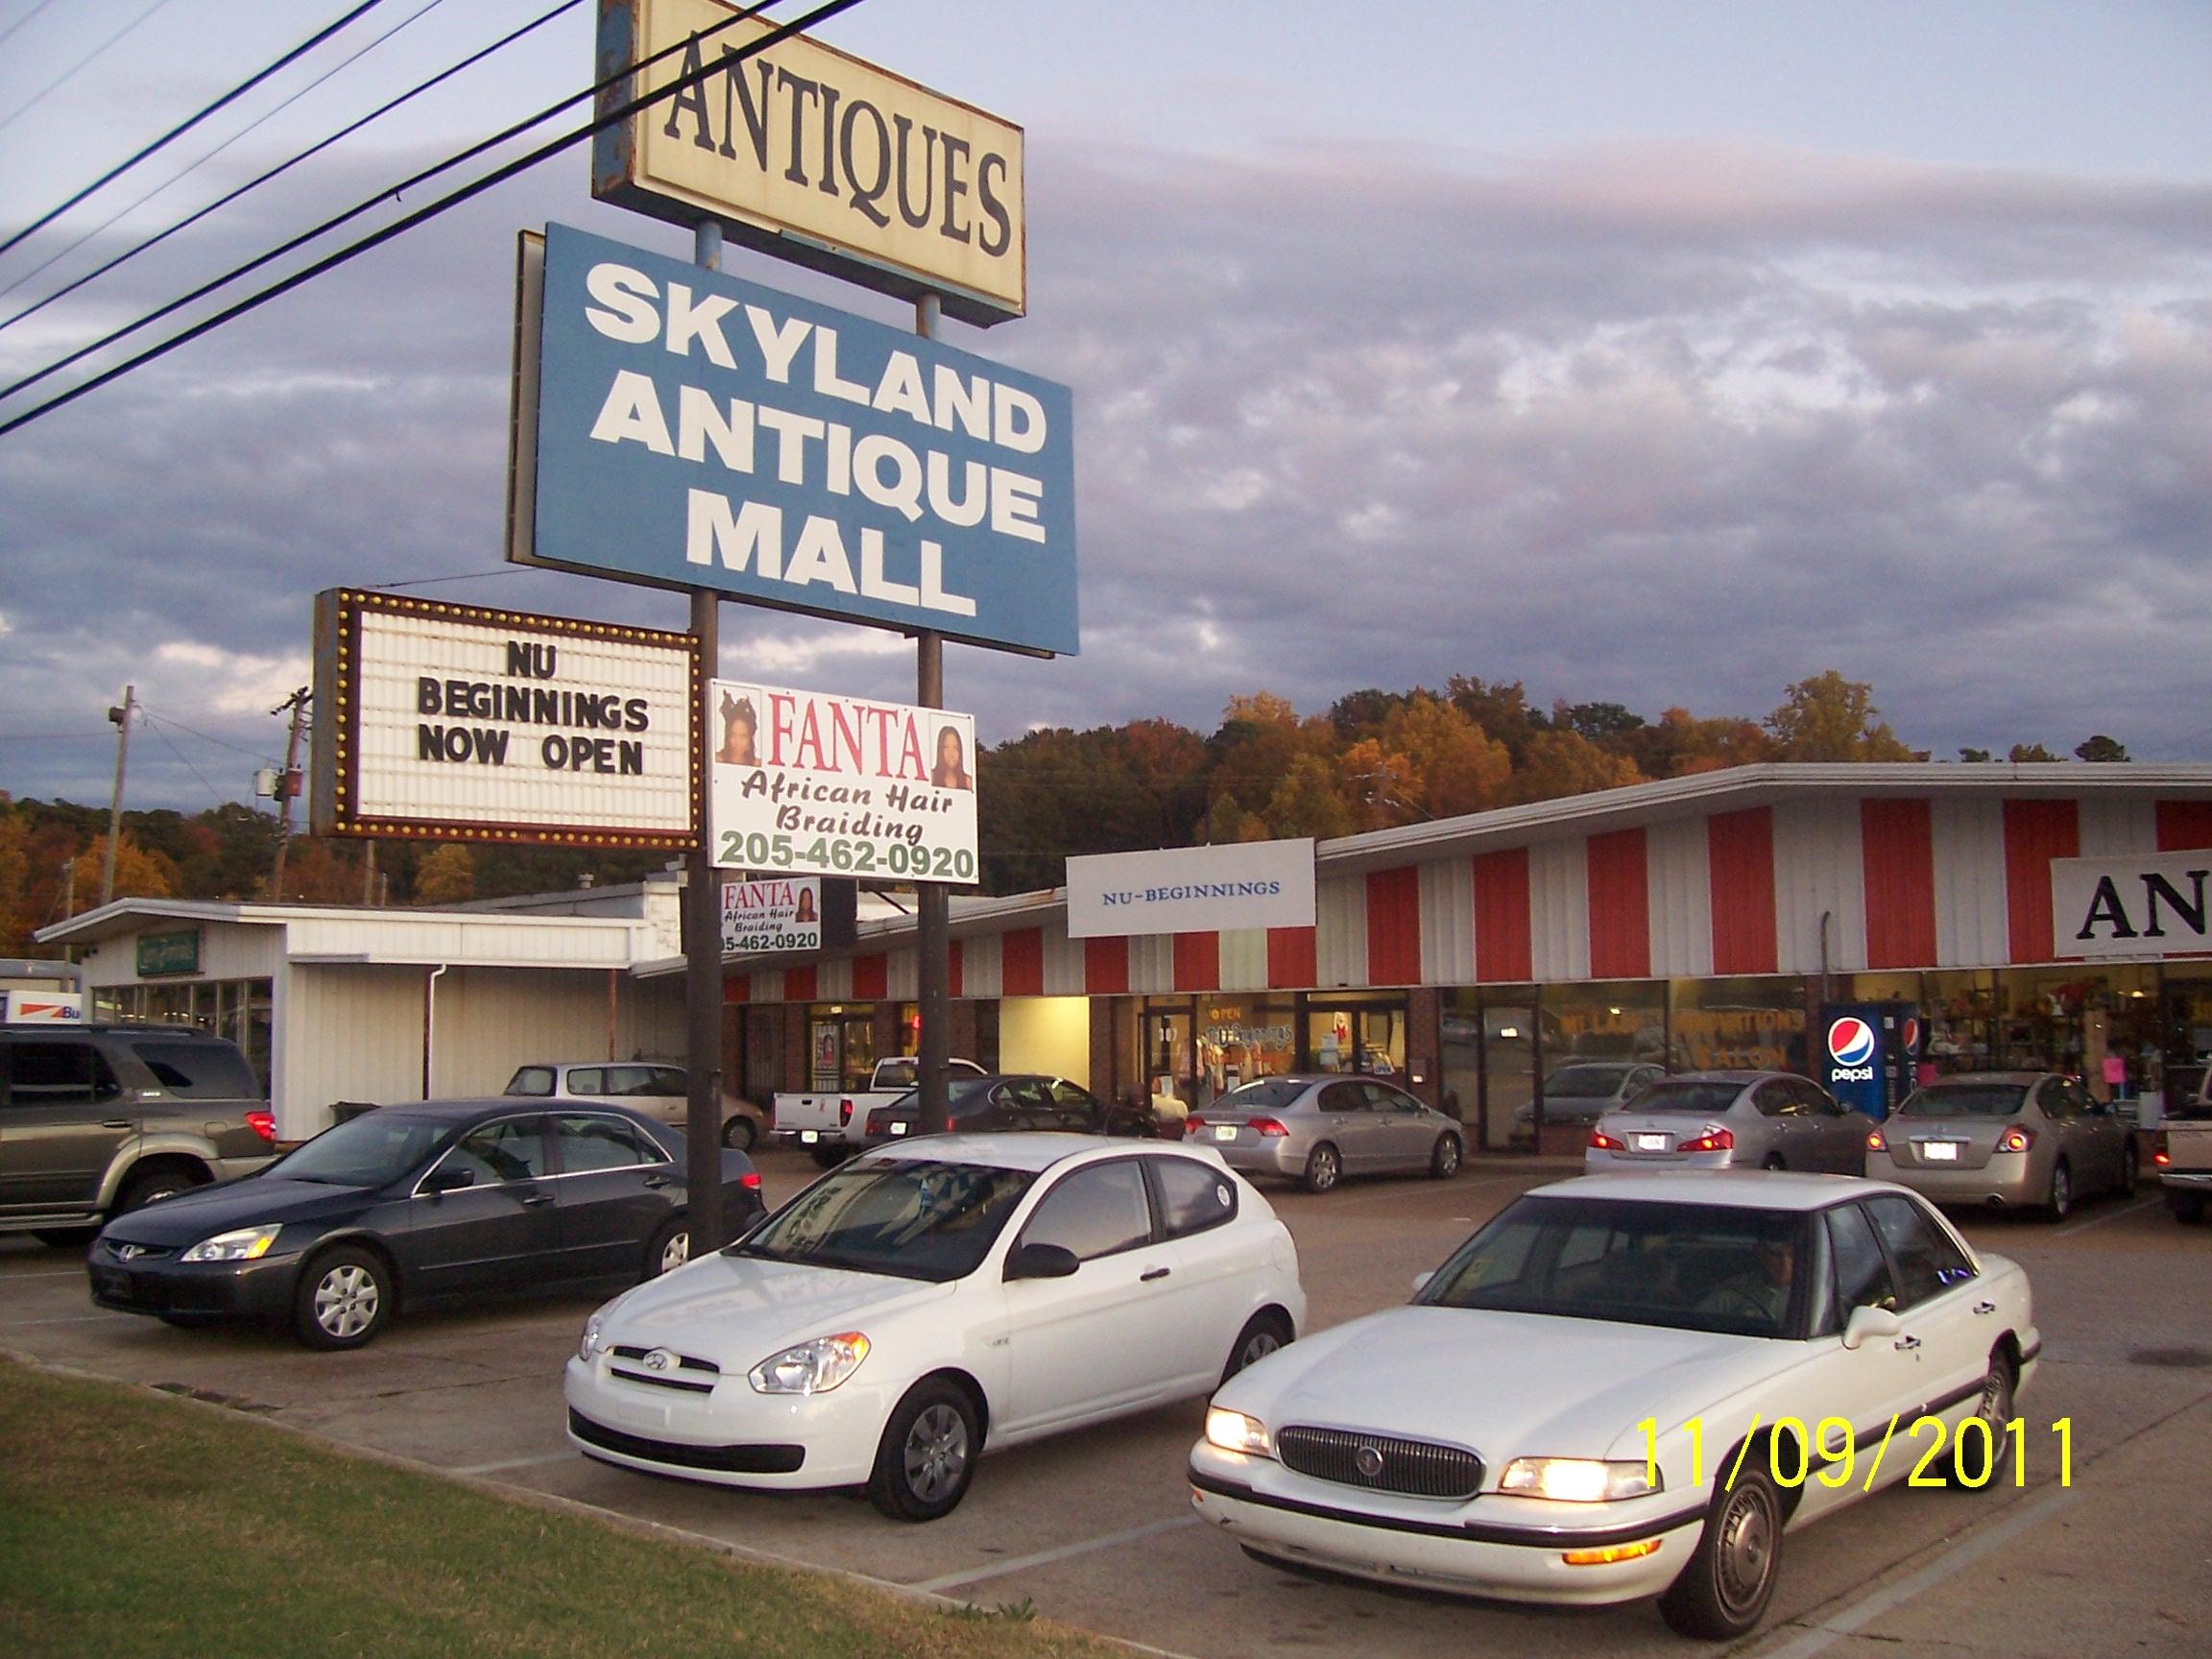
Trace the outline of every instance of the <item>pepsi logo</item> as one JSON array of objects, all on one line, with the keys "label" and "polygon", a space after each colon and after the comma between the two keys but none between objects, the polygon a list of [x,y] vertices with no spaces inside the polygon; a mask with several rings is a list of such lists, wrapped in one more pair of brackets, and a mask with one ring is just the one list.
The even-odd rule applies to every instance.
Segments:
[{"label": "pepsi logo", "polygon": [[1831,1024],[1827,1037],[1827,1044],[1831,1057],[1838,1066],[1858,1067],[1867,1064],[1873,1056],[1876,1044],[1875,1033],[1869,1024],[1862,1019],[1847,1016],[1837,1020]]},{"label": "pepsi logo", "polygon": [[1905,1053],[1910,1055],[1918,1053],[1920,1040],[1920,1027],[1916,1018],[1907,1018],[1901,1027],[1900,1044]]}]

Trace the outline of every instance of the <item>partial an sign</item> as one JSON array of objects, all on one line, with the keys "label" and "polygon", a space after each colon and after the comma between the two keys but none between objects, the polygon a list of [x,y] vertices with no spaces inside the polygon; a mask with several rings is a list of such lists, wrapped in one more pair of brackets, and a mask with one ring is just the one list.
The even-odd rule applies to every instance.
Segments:
[{"label": "partial an sign", "polygon": [[599,78],[646,64],[600,101],[601,113],[682,81],[683,87],[596,134],[592,157],[592,194],[620,205],[687,226],[707,216],[723,221],[732,239],[775,256],[905,299],[937,292],[948,314],[982,326],[1023,314],[1025,303],[1023,134],[1021,128],[801,36],[741,56],[776,27],[720,0],[600,0]]},{"label": "partial an sign", "polygon": [[711,684],[708,713],[712,741],[710,845],[715,865],[759,873],[848,876],[881,884],[916,879],[973,886],[978,878],[974,722],[967,714],[718,679]]},{"label": "partial an sign", "polygon": [[2178,853],[2053,860],[2052,866],[2055,952],[2059,957],[2140,959],[2212,950],[2212,929],[2208,929],[2208,881],[2212,881],[2212,849]]},{"label": "partial an sign", "polygon": [[1313,840],[1294,839],[1139,853],[1070,857],[1067,862],[1067,915],[1069,936],[1078,938],[1313,926],[1315,919]]},{"label": "partial an sign", "polygon": [[682,850],[695,844],[703,792],[696,738],[700,680],[697,642],[690,637],[614,624],[475,608],[385,593],[331,589],[318,596],[312,820],[317,833]]},{"label": "partial an sign", "polygon": [[722,950],[726,955],[754,952],[818,951],[823,948],[822,880],[809,877],[728,881],[721,889]]},{"label": "partial an sign", "polygon": [[812,614],[1040,654],[1073,654],[1078,647],[1071,397],[1067,388],[903,331],[695,266],[558,226],[522,244],[510,511],[510,560],[682,589],[711,589],[729,597]]}]

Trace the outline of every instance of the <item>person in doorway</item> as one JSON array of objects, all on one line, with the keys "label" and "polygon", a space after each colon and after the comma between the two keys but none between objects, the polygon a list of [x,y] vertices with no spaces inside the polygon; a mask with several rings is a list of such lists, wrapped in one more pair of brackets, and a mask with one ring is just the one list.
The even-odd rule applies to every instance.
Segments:
[{"label": "person in doorway", "polygon": [[726,691],[722,695],[720,710],[725,729],[724,739],[715,757],[718,763],[751,766],[759,765],[755,744],[758,722],[755,708],[750,698],[733,696]]},{"label": "person in doorway", "polygon": [[934,787],[972,790],[974,782],[965,767],[964,744],[958,730],[950,725],[940,729],[937,741],[936,763],[929,780]]}]

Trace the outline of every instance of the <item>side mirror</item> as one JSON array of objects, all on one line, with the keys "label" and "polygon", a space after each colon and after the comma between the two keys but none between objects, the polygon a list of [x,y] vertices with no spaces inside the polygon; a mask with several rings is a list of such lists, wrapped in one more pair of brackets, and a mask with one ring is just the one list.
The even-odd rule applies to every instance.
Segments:
[{"label": "side mirror", "polygon": [[1020,1244],[1008,1259],[1003,1278],[1008,1281],[1072,1277],[1081,1263],[1072,1251],[1061,1245],[1039,1242]]},{"label": "side mirror", "polygon": [[1434,1277],[1433,1269],[1416,1274],[1411,1281],[1411,1288],[1413,1292],[1420,1293]]},{"label": "side mirror", "polygon": [[1895,1336],[1903,1331],[1903,1324],[1898,1314],[1892,1310],[1872,1306],[1860,1306],[1852,1311],[1841,1339],[1844,1349],[1856,1350],[1871,1339]]},{"label": "side mirror", "polygon": [[423,1182],[423,1190],[435,1195],[473,1187],[475,1179],[474,1171],[467,1167],[450,1165],[445,1165],[432,1171]]}]

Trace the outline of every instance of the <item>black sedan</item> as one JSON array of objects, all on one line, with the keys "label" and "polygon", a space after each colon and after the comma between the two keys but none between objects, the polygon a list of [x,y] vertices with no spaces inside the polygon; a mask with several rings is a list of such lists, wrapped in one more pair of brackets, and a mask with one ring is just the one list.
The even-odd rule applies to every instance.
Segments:
[{"label": "black sedan", "polygon": [[[288,1324],[310,1348],[356,1348],[371,1340],[398,1307],[515,1290],[570,1292],[626,1286],[682,1264],[690,1253],[682,1141],[662,1126],[619,1107],[580,1105],[551,1110],[509,1098],[388,1106],[339,1124],[256,1173],[234,1182],[193,1190],[116,1218],[101,1234],[87,1259],[93,1301],[104,1308],[151,1314],[180,1326],[241,1319]],[[733,1233],[762,1211],[759,1177],[743,1152],[723,1151],[724,1214]]]},{"label": "black sedan", "polygon": [[[948,1128],[956,1133],[992,1133],[1028,1131],[1097,1134],[1150,1138],[1158,1133],[1148,1111],[1112,1107],[1070,1080],[1043,1074],[995,1074],[951,1078],[949,1082]],[[863,1143],[871,1146],[920,1133],[920,1092],[915,1091],[870,1112],[865,1123]]]}]

